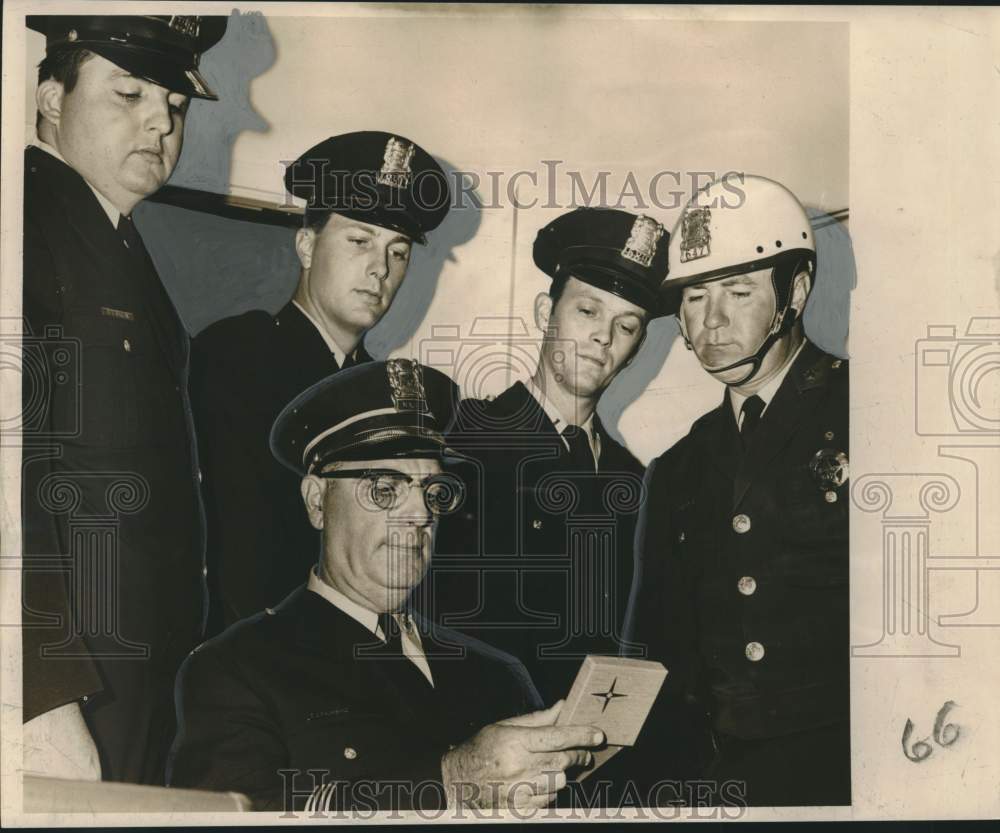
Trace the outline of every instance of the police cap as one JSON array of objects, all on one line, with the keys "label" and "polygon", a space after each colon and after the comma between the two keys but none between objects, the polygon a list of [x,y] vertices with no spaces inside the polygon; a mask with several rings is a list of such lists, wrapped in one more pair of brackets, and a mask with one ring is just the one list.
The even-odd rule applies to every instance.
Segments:
[{"label": "police cap", "polygon": [[554,279],[573,277],[619,296],[646,309],[653,317],[663,314],[658,289],[667,274],[669,236],[661,224],[645,215],[636,215],[618,209],[582,207],[557,218],[538,232],[533,249],[534,264]]},{"label": "police cap", "polygon": [[171,91],[198,98],[218,100],[198,69],[200,56],[222,38],[226,30],[227,18],[223,16],[49,16],[33,15],[26,18],[28,27],[45,35],[47,53],[64,46],[82,47],[112,62],[136,76],[164,87]]},{"label": "police cap", "polygon": [[336,373],[317,383],[299,395],[282,410],[272,428],[270,439],[272,453],[281,463],[301,475],[305,475],[331,462],[398,458],[428,458],[461,457],[446,446],[444,434],[453,419],[460,390],[446,374],[408,359],[391,359],[384,362],[369,362]]},{"label": "police cap", "polygon": [[416,242],[426,243],[425,233],[438,227],[448,213],[451,196],[446,176],[438,163],[421,147],[406,137],[381,131],[359,131],[331,137],[309,149],[285,171],[285,185],[289,193],[305,200],[307,213],[336,213],[403,233]]}]

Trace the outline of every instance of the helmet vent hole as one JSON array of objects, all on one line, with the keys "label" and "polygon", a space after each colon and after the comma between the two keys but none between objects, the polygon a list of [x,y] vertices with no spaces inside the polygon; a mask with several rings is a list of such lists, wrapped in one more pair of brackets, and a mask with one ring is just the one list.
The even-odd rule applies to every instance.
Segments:
[{"label": "helmet vent hole", "polygon": [[807,239],[807,234],[804,230],[802,233],[802,237],[803,239]]},{"label": "helmet vent hole", "polygon": [[775,245],[777,248],[781,248],[782,247],[782,243],[779,239],[778,241],[775,241]]},{"label": "helmet vent hole", "polygon": [[757,253],[763,253],[764,249],[763,246],[759,245],[756,248]]}]

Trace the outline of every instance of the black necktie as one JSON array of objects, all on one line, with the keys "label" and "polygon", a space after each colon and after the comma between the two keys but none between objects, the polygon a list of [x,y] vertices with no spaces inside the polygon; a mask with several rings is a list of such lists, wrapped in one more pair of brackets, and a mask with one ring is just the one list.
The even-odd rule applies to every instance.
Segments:
[{"label": "black necktie", "polygon": [[754,395],[747,398],[744,402],[741,409],[742,419],[740,432],[744,447],[748,445],[750,438],[760,421],[762,412],[765,408],[765,404],[761,397]]},{"label": "black necktie", "polygon": [[591,472],[596,471],[596,463],[587,432],[581,427],[573,425],[568,425],[561,434],[569,444],[569,456],[573,463],[575,469]]},{"label": "black necktie", "polygon": [[143,258],[144,248],[142,241],[134,224],[128,216],[124,215],[120,215],[117,230],[124,244],[131,254],[138,258]]},{"label": "black necktie", "polygon": [[[404,688],[409,689],[415,686],[422,691],[428,690],[431,685],[423,673],[411,659],[404,654],[403,650],[400,625],[394,615],[388,612],[379,613],[378,624],[386,641],[384,652],[390,663],[390,670]],[[413,627],[407,614],[400,614],[409,627]]]}]

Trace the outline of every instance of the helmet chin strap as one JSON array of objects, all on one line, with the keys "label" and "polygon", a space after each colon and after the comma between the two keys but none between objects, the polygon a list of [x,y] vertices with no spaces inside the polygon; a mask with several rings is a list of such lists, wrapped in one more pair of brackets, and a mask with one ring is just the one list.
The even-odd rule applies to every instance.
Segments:
[{"label": "helmet chin strap", "polygon": [[790,298],[782,312],[776,314],[770,330],[757,351],[752,355],[721,368],[711,369],[705,368],[713,375],[721,374],[745,365],[750,365],[749,372],[739,380],[725,383],[730,387],[739,386],[751,380],[759,371],[764,358],[774,344],[790,331],[798,316],[798,311],[790,307]]},{"label": "helmet chin strap", "polygon": [[[725,383],[730,387],[743,385],[752,379],[759,371],[765,357],[773,345],[790,331],[798,318],[799,312],[791,306],[793,293],[790,281],[783,308],[775,311],[769,330],[756,352],[750,356],[739,360],[721,368],[712,369],[706,368],[708,372],[714,375],[722,374],[746,365],[750,365],[749,372],[740,380]],[[774,268],[771,276],[776,298],[779,298],[777,268]]]}]

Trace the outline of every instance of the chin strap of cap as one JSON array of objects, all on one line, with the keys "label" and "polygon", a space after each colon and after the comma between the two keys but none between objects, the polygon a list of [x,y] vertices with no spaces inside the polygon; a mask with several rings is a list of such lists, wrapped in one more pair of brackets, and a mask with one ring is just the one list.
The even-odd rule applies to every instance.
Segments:
[{"label": "chin strap of cap", "polygon": [[[765,357],[773,345],[791,330],[802,312],[791,306],[793,284],[795,276],[801,272],[803,267],[802,261],[798,260],[792,262],[778,263],[771,269],[771,279],[777,303],[775,312],[768,332],[755,353],[721,368],[705,369],[713,375],[725,373],[748,364],[749,372],[741,379],[726,383],[731,386],[740,386],[751,380],[759,371]],[[811,276],[814,268],[811,261],[807,261],[806,266]],[[685,342],[690,350],[691,346],[685,337]]]}]

